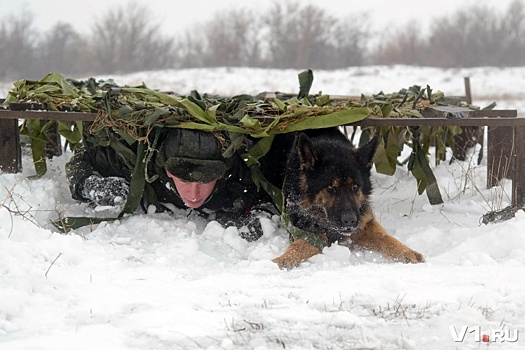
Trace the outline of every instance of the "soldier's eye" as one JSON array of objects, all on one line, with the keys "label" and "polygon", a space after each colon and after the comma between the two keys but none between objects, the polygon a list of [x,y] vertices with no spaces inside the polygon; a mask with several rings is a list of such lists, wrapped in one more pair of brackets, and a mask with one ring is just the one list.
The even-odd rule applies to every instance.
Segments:
[{"label": "soldier's eye", "polygon": [[357,191],[359,189],[359,185],[355,183],[354,184],[353,183],[351,187],[352,191],[356,192],[354,191]]},{"label": "soldier's eye", "polygon": [[336,192],[336,188],[335,187],[330,185],[330,186],[327,187],[327,191],[330,193],[332,193],[332,194]]}]

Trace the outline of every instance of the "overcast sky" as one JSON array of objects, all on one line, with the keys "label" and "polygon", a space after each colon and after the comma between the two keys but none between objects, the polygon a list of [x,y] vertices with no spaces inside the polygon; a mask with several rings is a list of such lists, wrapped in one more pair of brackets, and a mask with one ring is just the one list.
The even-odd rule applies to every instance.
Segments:
[{"label": "overcast sky", "polygon": [[[118,7],[123,4],[134,2],[146,6],[160,23],[163,31],[168,34],[177,34],[211,20],[218,12],[237,7],[251,9],[265,10],[273,4],[275,0],[118,0],[0,0],[0,21],[27,9],[34,15],[34,27],[39,30],[47,30],[59,21],[69,22],[80,32],[89,31],[90,26],[112,8]],[[513,0],[406,0],[400,1],[384,0],[300,0],[301,5],[311,3],[323,8],[330,14],[339,17],[354,15],[368,16],[372,30],[379,30],[412,21],[418,21],[423,27],[425,22],[437,16],[442,16],[455,12],[461,7],[468,7],[474,4],[483,4],[500,11],[505,10]]]}]

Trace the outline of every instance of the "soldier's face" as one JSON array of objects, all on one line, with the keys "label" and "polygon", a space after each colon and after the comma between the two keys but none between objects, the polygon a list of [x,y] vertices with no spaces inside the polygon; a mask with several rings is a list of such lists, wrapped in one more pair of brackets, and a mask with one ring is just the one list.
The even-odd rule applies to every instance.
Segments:
[{"label": "soldier's face", "polygon": [[172,179],[179,195],[187,206],[194,209],[199,208],[206,200],[210,196],[213,191],[217,181],[217,179],[207,183],[189,182],[183,180],[174,176],[168,172],[168,176]]}]

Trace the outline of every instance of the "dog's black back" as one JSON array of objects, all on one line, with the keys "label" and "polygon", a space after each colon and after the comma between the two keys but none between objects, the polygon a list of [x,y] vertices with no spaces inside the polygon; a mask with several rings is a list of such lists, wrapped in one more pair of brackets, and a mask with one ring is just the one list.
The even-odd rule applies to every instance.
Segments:
[{"label": "dog's black back", "polygon": [[361,148],[355,148],[349,140],[336,128],[310,130],[297,134],[286,134],[277,136],[263,163],[263,170],[268,180],[277,186],[282,186],[284,193],[285,209],[291,223],[296,227],[325,236],[329,244],[344,239],[362,225],[364,216],[372,215],[368,200],[372,190],[370,179],[372,162],[378,143],[378,137],[374,138]]}]

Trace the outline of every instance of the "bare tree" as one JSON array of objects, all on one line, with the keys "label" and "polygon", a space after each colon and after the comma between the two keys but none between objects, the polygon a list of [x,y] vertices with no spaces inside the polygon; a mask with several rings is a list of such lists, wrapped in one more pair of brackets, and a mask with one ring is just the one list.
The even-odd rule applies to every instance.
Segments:
[{"label": "bare tree", "polygon": [[173,40],[161,37],[159,26],[154,24],[150,19],[150,15],[147,8],[139,6],[134,3],[127,7],[121,7],[108,13],[101,21],[95,24],[90,47],[92,55],[91,59],[94,71],[107,73],[139,71],[172,66],[173,48]]},{"label": "bare tree", "polygon": [[431,64],[439,66],[452,67],[467,67],[483,65],[498,65],[498,55],[497,51],[500,44],[497,39],[500,35],[499,21],[489,8],[482,6],[475,6],[470,8],[459,10],[452,18],[444,17],[437,20],[433,24],[429,41],[429,49],[431,53]]},{"label": "bare tree", "polygon": [[37,41],[35,32],[32,27],[33,14],[23,10],[18,17],[11,15],[9,19],[4,18],[0,25],[0,78],[5,79],[20,79],[21,77],[33,79],[37,71],[34,63],[36,62],[35,46]]},{"label": "bare tree", "polygon": [[261,57],[259,50],[258,26],[257,19],[250,12],[244,9],[234,9],[220,14],[205,26],[205,48],[207,52],[204,58],[204,65],[209,66],[254,66],[258,65]]},{"label": "bare tree", "polygon": [[286,2],[288,3],[274,3],[274,7],[267,15],[267,24],[269,28],[269,36],[270,62],[274,68],[324,68],[324,60],[332,53],[330,49],[330,35],[333,31],[333,25],[335,20],[329,16],[321,8],[311,5],[301,6],[296,3]]},{"label": "bare tree", "polygon": [[374,50],[372,54],[372,62],[376,64],[395,64],[424,65],[426,58],[427,43],[421,32],[419,24],[413,22],[400,29],[394,31],[384,36]]},{"label": "bare tree", "polygon": [[70,24],[59,22],[44,35],[44,39],[40,42],[39,59],[39,69],[43,72],[58,72],[69,75],[79,73],[84,73],[87,71],[82,65],[83,60],[81,50],[84,43],[80,36]]},{"label": "bare tree", "polygon": [[499,15],[494,10],[484,6],[474,6],[462,9],[451,16],[441,17],[431,22],[430,34],[425,37],[417,26],[411,24],[389,36],[385,37],[375,49],[372,56],[372,63],[391,64],[395,63],[447,67],[466,67],[490,65],[497,66],[521,65],[525,63],[525,8],[521,0],[515,0],[509,7],[505,14]]},{"label": "bare tree", "polygon": [[205,48],[205,37],[203,33],[199,31],[187,30],[182,36],[179,41],[178,50],[177,49],[178,57],[177,62],[175,66],[179,68],[191,68],[204,67],[206,61],[205,56],[208,52]]},{"label": "bare tree", "polygon": [[366,18],[354,16],[342,20],[334,24],[333,34],[331,36],[331,45],[334,49],[334,53],[324,60],[330,64],[324,68],[333,69],[352,66],[360,66],[365,64],[365,57],[367,49],[367,44],[370,37],[368,33],[368,23]]},{"label": "bare tree", "polygon": [[517,66],[525,64],[525,4],[520,0],[514,0],[509,6],[506,12],[500,20],[501,24],[500,36],[497,39],[501,46],[501,55],[500,59],[501,65]]},{"label": "bare tree", "polygon": [[474,6],[462,9],[451,16],[438,18],[431,23],[428,35],[423,33],[418,23],[413,23],[387,33],[379,33],[381,41],[369,35],[365,16],[337,19],[328,15],[324,9],[312,5],[286,1],[275,2],[267,12],[257,13],[243,9],[235,9],[217,13],[214,19],[188,31],[177,38],[162,35],[158,24],[147,9],[134,3],[107,12],[94,26],[90,35],[79,35],[70,24],[59,23],[41,36],[32,27],[33,14],[24,10],[17,16],[6,17],[0,21],[0,79],[36,79],[52,71],[68,75],[123,73],[150,69],[222,66],[241,66],[303,69],[334,69],[371,63],[425,65],[445,67],[466,67],[486,65],[511,66],[525,65],[525,6],[523,0],[514,0],[505,12],[500,14],[485,6]]}]

